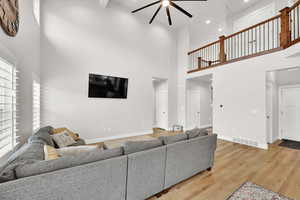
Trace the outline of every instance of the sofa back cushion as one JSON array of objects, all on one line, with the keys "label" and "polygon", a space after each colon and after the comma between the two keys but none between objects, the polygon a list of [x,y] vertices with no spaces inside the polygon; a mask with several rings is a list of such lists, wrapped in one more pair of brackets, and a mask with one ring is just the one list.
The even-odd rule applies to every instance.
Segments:
[{"label": "sofa back cushion", "polygon": [[54,146],[54,143],[50,134],[53,128],[54,127],[48,126],[46,127],[40,128],[35,134],[29,137],[28,142],[29,143],[43,143],[50,146]]},{"label": "sofa back cushion", "polygon": [[150,149],[158,147],[163,145],[161,140],[155,139],[154,140],[140,141],[127,141],[123,146],[124,150],[124,154],[127,155],[133,153]]},{"label": "sofa back cushion", "polygon": [[174,143],[185,140],[187,140],[187,135],[185,134],[176,134],[178,135],[170,136],[162,136],[158,138],[163,142],[164,145],[166,145]]},{"label": "sofa back cushion", "polygon": [[46,160],[27,165],[20,166],[16,168],[16,174],[17,178],[21,178],[46,173],[58,170],[77,166],[86,164],[111,158],[116,157],[123,155],[123,149],[121,148],[114,148],[116,149],[103,150],[105,151],[98,149],[93,150],[95,151],[85,152],[76,156],[69,156],[61,157],[57,159],[53,160]]},{"label": "sofa back cushion", "polygon": [[15,169],[20,166],[22,166],[40,161],[44,159],[44,152],[43,148],[44,145],[40,143],[34,143],[30,144],[25,144],[19,149],[11,155],[9,157],[5,163],[1,168],[0,175],[0,183],[16,179],[15,173]]},{"label": "sofa back cushion", "polygon": [[194,129],[186,131],[185,133],[187,134],[189,140],[190,139],[195,138],[199,136],[207,136],[208,134],[207,128],[198,129],[200,128],[194,128]]}]

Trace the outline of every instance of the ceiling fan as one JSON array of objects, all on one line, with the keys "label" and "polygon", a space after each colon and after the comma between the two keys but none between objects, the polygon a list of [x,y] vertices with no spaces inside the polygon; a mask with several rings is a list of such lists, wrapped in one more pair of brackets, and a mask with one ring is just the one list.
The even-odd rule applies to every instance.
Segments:
[{"label": "ceiling fan", "polygon": [[199,1],[197,2],[204,1],[208,1],[206,0],[159,0],[144,6],[140,8],[133,11],[131,12],[134,13],[135,13],[151,6],[158,4],[160,4],[156,11],[155,12],[149,23],[149,24],[153,24],[152,23],[160,10],[161,10],[162,7],[165,7],[166,9],[166,13],[168,17],[168,21],[170,26],[172,25],[172,21],[170,13],[170,7],[173,7],[186,15],[191,18],[193,17],[192,14],[191,14],[179,6],[175,3],[173,2],[180,2],[195,1]]}]

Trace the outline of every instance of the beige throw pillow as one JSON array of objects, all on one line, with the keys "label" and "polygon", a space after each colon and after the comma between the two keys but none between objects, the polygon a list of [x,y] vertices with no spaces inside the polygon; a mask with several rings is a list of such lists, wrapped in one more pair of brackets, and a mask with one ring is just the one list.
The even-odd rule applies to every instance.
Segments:
[{"label": "beige throw pillow", "polygon": [[59,148],[66,147],[74,144],[77,142],[69,135],[68,131],[64,131],[62,132],[57,134],[51,135],[52,139],[55,141]]},{"label": "beige throw pillow", "polygon": [[55,134],[63,133],[61,132],[67,131],[72,138],[76,141],[80,139],[80,136],[79,138],[78,134],[75,133],[66,128],[55,128],[57,129],[53,129],[52,132],[53,136]]},{"label": "beige throw pillow", "polygon": [[89,152],[96,150],[96,149],[103,150],[103,148],[98,145],[92,145],[94,146],[87,145],[86,146],[82,146],[68,147],[61,148],[56,150],[59,156],[75,156],[82,153]]},{"label": "beige throw pillow", "polygon": [[44,154],[45,160],[52,160],[56,159],[60,157],[55,148],[51,146],[47,145],[44,145]]}]

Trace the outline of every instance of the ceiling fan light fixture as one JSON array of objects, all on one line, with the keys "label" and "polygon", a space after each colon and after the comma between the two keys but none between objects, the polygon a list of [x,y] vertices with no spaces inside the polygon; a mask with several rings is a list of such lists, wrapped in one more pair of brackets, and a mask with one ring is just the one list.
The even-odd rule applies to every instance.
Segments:
[{"label": "ceiling fan light fixture", "polygon": [[170,1],[168,0],[163,0],[162,3],[163,7],[168,7],[170,5]]},{"label": "ceiling fan light fixture", "polygon": [[175,2],[179,1],[177,2],[186,1],[184,2],[193,1],[199,1],[203,2],[204,1],[209,1],[207,0],[158,0],[156,1],[155,1],[142,7],[132,11],[131,13],[135,13],[152,6],[159,4],[159,6],[157,9],[149,22],[149,24],[153,24],[152,23],[161,9],[164,7],[166,11],[166,13],[168,17],[168,21],[170,26],[172,25],[172,21],[170,11],[171,6],[173,8],[174,8],[182,13],[187,16],[191,18],[194,16],[175,3]]}]

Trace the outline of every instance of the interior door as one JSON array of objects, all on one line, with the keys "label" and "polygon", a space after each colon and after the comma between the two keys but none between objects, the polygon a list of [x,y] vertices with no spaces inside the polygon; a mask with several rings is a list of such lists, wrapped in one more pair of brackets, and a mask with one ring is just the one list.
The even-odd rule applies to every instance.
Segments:
[{"label": "interior door", "polygon": [[200,127],[200,91],[191,91],[190,94],[189,105],[190,103],[189,110],[189,124],[190,128]]},{"label": "interior door", "polygon": [[281,117],[282,121],[281,125],[282,125],[281,131],[282,137],[283,139],[287,139],[296,141],[300,141],[300,91],[300,87],[296,88],[297,87],[293,88],[288,88],[282,89],[281,113]]},{"label": "interior door", "polygon": [[164,90],[160,91],[158,91],[157,96],[157,124],[159,128],[162,128],[168,130],[168,92]]}]

